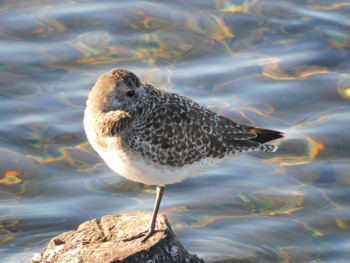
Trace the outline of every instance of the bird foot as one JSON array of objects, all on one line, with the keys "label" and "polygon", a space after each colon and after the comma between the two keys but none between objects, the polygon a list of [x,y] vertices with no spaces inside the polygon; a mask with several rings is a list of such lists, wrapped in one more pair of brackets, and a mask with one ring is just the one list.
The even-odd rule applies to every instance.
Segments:
[{"label": "bird foot", "polygon": [[157,216],[159,209],[160,204],[164,191],[165,187],[162,185],[158,185],[156,189],[157,191],[157,195],[155,204],[150,224],[148,230],[140,232],[140,233],[135,235],[128,238],[123,239],[124,242],[130,241],[143,237],[143,238],[141,241],[142,243],[148,240],[155,232],[155,228]]},{"label": "bird foot", "polygon": [[141,241],[142,243],[148,240],[155,232],[154,230],[150,229],[148,230],[147,230],[140,232],[140,233],[127,238],[123,239],[124,242],[130,241],[143,237],[143,239]]}]

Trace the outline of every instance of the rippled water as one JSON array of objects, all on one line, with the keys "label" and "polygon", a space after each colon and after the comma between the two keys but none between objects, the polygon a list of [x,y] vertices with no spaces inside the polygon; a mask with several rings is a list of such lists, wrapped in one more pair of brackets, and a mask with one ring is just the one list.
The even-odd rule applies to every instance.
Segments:
[{"label": "rippled water", "polygon": [[50,238],[59,233],[75,228],[84,221],[107,214],[138,210],[151,210],[155,192],[153,188],[125,180],[110,171],[88,144],[83,131],[82,120],[86,97],[97,76],[115,67],[127,68],[140,75],[142,80],[155,83],[159,87],[186,95],[217,112],[246,124],[275,129],[285,132],[287,137],[277,143],[280,147],[276,154],[245,154],[202,175],[167,187],[161,210],[167,214],[179,239],[191,253],[195,253],[209,262],[228,262],[237,258],[245,262],[348,262],[350,258],[350,188],[348,131],[350,118],[350,4],[347,0],[244,1],[240,0],[194,1],[41,1],[3,1],[0,5],[0,125],[0,262],[29,262],[32,253],[41,251]]}]

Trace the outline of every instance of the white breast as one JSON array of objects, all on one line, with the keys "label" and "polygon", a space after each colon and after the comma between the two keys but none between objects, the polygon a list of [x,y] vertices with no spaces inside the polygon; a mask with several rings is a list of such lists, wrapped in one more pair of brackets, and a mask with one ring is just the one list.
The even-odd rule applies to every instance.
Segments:
[{"label": "white breast", "polygon": [[100,155],[112,170],[113,170],[120,175],[130,180],[139,182],[150,185],[155,185],[164,184],[162,185],[177,183],[187,178],[196,176],[200,173],[208,169],[221,161],[220,159],[206,158],[192,164],[181,167],[162,165],[156,163],[150,160],[143,158],[140,153],[125,152],[117,149],[109,151],[108,152],[101,149],[96,149]]}]

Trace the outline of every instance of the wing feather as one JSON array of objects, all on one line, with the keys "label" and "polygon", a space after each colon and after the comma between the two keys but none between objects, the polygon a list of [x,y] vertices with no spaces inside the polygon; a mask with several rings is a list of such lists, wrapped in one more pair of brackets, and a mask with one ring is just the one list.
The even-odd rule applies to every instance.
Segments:
[{"label": "wing feather", "polygon": [[[203,107],[191,100],[173,93],[167,93],[162,103],[157,102],[156,107],[150,104],[143,110],[143,114],[135,119],[133,125],[136,129],[132,133],[133,135],[128,139],[133,143],[129,143],[135,151],[140,152],[149,158],[162,164],[177,166],[182,166],[186,164],[190,164],[203,158],[209,157],[222,158],[229,154],[233,154],[237,152],[259,147],[261,145],[259,142],[250,140],[258,136],[246,126],[238,124]],[[176,99],[177,103],[172,102]]]}]

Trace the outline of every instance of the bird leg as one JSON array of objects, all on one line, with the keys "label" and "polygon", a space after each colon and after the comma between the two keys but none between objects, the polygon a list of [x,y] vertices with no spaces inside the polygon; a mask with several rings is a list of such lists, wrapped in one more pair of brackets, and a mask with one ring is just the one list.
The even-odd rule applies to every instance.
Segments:
[{"label": "bird leg", "polygon": [[156,199],[154,207],[150,224],[148,230],[142,232],[136,235],[124,239],[123,241],[130,241],[144,236],[144,238],[140,241],[143,242],[147,241],[149,237],[150,237],[154,234],[155,230],[155,226],[158,213],[161,201],[165,188],[166,187],[162,185],[158,185],[156,189],[156,193],[157,193]]}]

